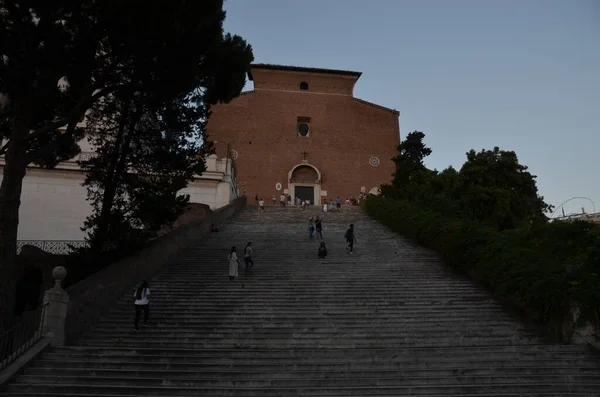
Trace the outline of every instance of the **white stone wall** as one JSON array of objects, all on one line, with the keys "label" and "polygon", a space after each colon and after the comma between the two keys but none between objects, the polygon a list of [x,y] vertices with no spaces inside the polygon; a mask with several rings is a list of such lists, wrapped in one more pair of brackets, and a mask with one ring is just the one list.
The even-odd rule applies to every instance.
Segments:
[{"label": "white stone wall", "polygon": [[86,190],[81,185],[84,176],[77,172],[70,173],[55,171],[36,171],[31,172],[24,178],[19,218],[18,240],[84,240],[84,233],[80,230],[85,219],[91,212],[91,207],[86,200]]},{"label": "white stone wall", "polygon": [[[22,201],[19,213],[20,223],[18,233],[18,240],[59,240],[80,241],[84,240],[85,234],[80,230],[86,217],[90,214],[92,209],[86,200],[86,189],[80,185],[84,179],[83,173],[77,170],[75,165],[64,164],[62,168],[70,168],[74,171],[69,171],[58,169],[53,170],[29,169],[23,183]],[[209,205],[214,210],[223,207],[237,198],[236,189],[231,182],[230,169],[227,165],[227,161],[217,159],[215,155],[207,158],[207,172],[191,183],[187,188],[182,190],[180,194],[189,194],[191,203],[200,203]]]},{"label": "white stone wall", "polygon": [[212,210],[217,209],[223,206],[218,203],[216,199],[216,189],[217,181],[206,184],[200,184],[193,182],[184,189],[179,192],[181,194],[186,194],[190,195],[190,203],[200,203],[209,205]]}]

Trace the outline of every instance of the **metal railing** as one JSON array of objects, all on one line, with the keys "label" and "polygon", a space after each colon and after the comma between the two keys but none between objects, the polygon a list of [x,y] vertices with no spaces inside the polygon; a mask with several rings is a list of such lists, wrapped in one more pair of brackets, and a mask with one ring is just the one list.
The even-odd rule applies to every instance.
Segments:
[{"label": "metal railing", "polygon": [[45,303],[41,308],[34,311],[24,312],[20,321],[4,332],[0,336],[0,372],[10,365],[43,337],[44,320],[46,308],[49,303]]},{"label": "metal railing", "polygon": [[87,247],[87,241],[53,240],[19,240],[17,243],[17,254],[20,254],[21,250],[23,246],[28,245],[34,246],[46,252],[54,254],[63,255],[67,255],[71,253],[74,248],[78,248]]}]

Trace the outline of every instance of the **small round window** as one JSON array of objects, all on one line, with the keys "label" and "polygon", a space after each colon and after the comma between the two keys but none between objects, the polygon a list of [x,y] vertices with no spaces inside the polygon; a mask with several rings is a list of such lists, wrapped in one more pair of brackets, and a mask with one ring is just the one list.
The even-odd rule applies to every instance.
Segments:
[{"label": "small round window", "polygon": [[301,82],[300,85],[300,90],[308,90],[309,88],[308,83],[306,82]]},{"label": "small round window", "polygon": [[298,135],[304,137],[308,136],[309,132],[309,124],[305,122],[299,122],[297,127]]}]

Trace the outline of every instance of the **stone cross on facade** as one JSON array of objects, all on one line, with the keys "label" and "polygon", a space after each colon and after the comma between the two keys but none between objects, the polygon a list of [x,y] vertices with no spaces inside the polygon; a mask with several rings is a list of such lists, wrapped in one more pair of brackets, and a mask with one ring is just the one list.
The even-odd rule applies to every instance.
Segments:
[{"label": "stone cross on facade", "polygon": [[308,153],[305,151],[301,152],[301,153],[303,156],[303,161],[306,162],[307,160],[306,156],[307,156]]}]

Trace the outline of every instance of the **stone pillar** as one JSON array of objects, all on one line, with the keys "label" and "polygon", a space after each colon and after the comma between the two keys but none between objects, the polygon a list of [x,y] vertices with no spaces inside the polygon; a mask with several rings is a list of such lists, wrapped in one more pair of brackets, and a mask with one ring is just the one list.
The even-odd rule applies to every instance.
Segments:
[{"label": "stone pillar", "polygon": [[63,346],[65,339],[65,324],[69,300],[67,292],[62,288],[61,283],[65,279],[67,272],[63,266],[53,268],[52,275],[55,280],[55,285],[50,289],[45,292],[44,299],[44,308],[45,306],[43,321],[43,334],[51,339],[52,346]]}]

